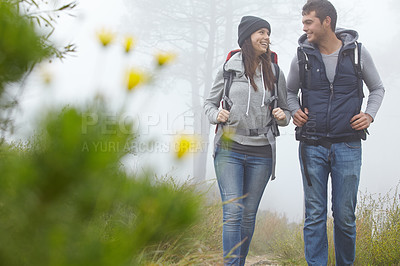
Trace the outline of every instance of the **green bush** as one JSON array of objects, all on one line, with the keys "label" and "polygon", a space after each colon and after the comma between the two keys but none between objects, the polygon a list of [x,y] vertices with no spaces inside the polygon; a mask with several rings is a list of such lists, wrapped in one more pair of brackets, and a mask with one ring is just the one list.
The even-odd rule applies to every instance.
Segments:
[{"label": "green bush", "polygon": [[19,14],[18,7],[18,3],[14,3],[9,1],[1,1],[0,6],[0,97],[4,89],[4,85],[9,82],[13,82],[18,81],[29,68],[35,63],[50,55],[51,47],[45,44],[44,43],[42,37],[36,33],[33,25],[29,19]]},{"label": "green bush", "polygon": [[[190,189],[181,189],[166,182],[152,182],[149,176],[127,176],[121,167],[120,160],[127,152],[135,139],[135,134],[125,132],[129,125],[122,127],[118,117],[111,119],[109,113],[100,103],[81,111],[76,108],[67,108],[60,112],[51,112],[38,130],[40,134],[21,149],[8,145],[0,145],[0,221],[0,260],[3,265],[135,265],[139,263],[140,254],[145,247],[158,242],[172,241],[197,220],[200,197]],[[88,113],[92,117],[96,117],[96,121],[87,122]],[[96,149],[94,143],[108,148]]]}]

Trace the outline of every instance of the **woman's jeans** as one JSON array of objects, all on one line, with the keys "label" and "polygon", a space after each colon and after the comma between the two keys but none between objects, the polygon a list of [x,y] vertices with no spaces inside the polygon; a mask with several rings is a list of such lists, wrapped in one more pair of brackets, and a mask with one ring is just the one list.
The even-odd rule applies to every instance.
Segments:
[{"label": "woman's jeans", "polygon": [[[327,265],[328,259],[328,246],[326,226],[327,216],[327,185],[329,173],[331,174],[332,196],[332,207],[334,222],[334,241],[335,247],[336,265],[352,265],[355,259],[356,235],[356,219],[355,214],[361,166],[361,141],[353,141],[351,142],[335,143],[328,147],[308,145],[301,142],[299,151],[303,181],[305,204],[304,238],[305,246],[305,255],[308,265]],[[304,165],[306,166],[311,186],[308,183],[305,176]]]},{"label": "woman's jeans", "polygon": [[254,230],[257,210],[264,190],[268,182],[271,173],[272,163],[272,159],[245,155],[237,153],[218,147],[216,149],[214,164],[217,178],[223,204],[223,252],[225,265],[244,265]]}]

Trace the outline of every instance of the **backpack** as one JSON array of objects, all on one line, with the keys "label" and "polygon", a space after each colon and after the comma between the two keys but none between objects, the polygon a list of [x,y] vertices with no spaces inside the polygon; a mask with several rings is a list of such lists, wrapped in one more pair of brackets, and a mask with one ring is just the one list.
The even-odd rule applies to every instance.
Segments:
[{"label": "backpack", "polygon": [[[224,88],[222,99],[222,108],[229,111],[233,104],[229,97],[230,88],[236,73],[233,71],[229,71],[225,70],[225,65],[233,55],[242,50],[241,49],[237,49],[229,52],[223,66]],[[269,102],[266,107],[270,109],[271,113],[272,110],[277,107],[278,96],[277,87],[278,89],[278,84],[280,69],[277,63],[278,59],[277,54],[271,50],[271,61],[274,65],[276,78],[275,81],[276,86],[271,92],[271,97]],[[278,126],[275,119],[272,119],[272,129],[275,137],[280,135],[279,131]],[[218,129],[218,123],[215,131],[216,133]],[[272,107],[273,104],[273,108]]]}]

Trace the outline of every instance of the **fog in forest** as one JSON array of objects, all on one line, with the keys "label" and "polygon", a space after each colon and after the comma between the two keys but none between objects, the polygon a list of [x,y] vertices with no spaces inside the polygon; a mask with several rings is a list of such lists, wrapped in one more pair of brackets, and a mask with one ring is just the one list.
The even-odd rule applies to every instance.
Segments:
[{"label": "fog in forest", "polygon": [[[38,118],[45,107],[58,106],[65,104],[83,104],[95,95],[101,95],[111,106],[118,107],[126,96],[121,77],[128,66],[150,69],[153,63],[153,54],[159,50],[178,54],[176,60],[157,75],[157,79],[149,86],[140,87],[129,96],[129,107],[125,115],[127,119],[134,119],[140,131],[139,153],[127,156],[123,162],[128,172],[142,171],[150,167],[159,176],[171,176],[181,183],[188,179],[215,187],[215,176],[212,157],[214,126],[210,126],[203,113],[202,104],[210,89],[217,69],[221,66],[228,52],[237,48],[237,27],[241,17],[245,15],[252,15],[264,18],[271,24],[271,49],[278,54],[278,63],[287,77],[291,60],[295,56],[298,38],[302,33],[301,8],[305,1],[292,0],[270,1],[240,0],[156,0],[152,1],[138,0],[83,0],[73,12],[74,16],[61,16],[57,24],[54,39],[57,44],[74,43],[78,46],[75,56],[39,66],[28,80],[21,104],[21,110],[16,124],[18,133],[23,136],[32,133],[31,122]],[[359,191],[363,193],[387,193],[400,183],[400,172],[397,168],[400,146],[398,138],[400,115],[396,103],[400,98],[398,66],[400,59],[397,49],[400,38],[400,32],[396,18],[400,10],[400,2],[394,0],[362,1],[331,0],[338,12],[338,27],[355,29],[359,34],[359,40],[371,53],[386,90],[385,98],[376,119],[369,129],[368,141],[363,142],[363,163]],[[298,145],[294,137],[294,127],[291,121],[289,126],[280,129],[281,135],[277,141],[277,179],[268,183],[260,207],[283,214],[294,221],[302,220],[303,202],[302,185],[298,157]],[[97,41],[96,33],[100,28],[109,29],[119,36],[132,35],[136,41],[134,51],[126,56],[116,44],[105,49]],[[176,134],[200,135],[201,139],[196,153],[178,162],[173,157],[174,146],[173,141]],[[43,86],[40,76],[43,69],[53,74],[53,83],[48,86]],[[366,85],[364,94],[368,95]]]}]

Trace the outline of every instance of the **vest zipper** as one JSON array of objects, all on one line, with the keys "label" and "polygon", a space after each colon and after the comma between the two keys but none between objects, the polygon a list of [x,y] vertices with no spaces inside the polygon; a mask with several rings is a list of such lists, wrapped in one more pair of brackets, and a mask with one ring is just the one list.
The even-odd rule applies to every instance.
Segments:
[{"label": "vest zipper", "polygon": [[330,86],[330,94],[328,106],[327,123],[327,137],[330,137],[330,128],[331,120],[330,122],[331,110],[332,101],[334,94],[334,88],[333,83],[330,83],[329,88]]}]

